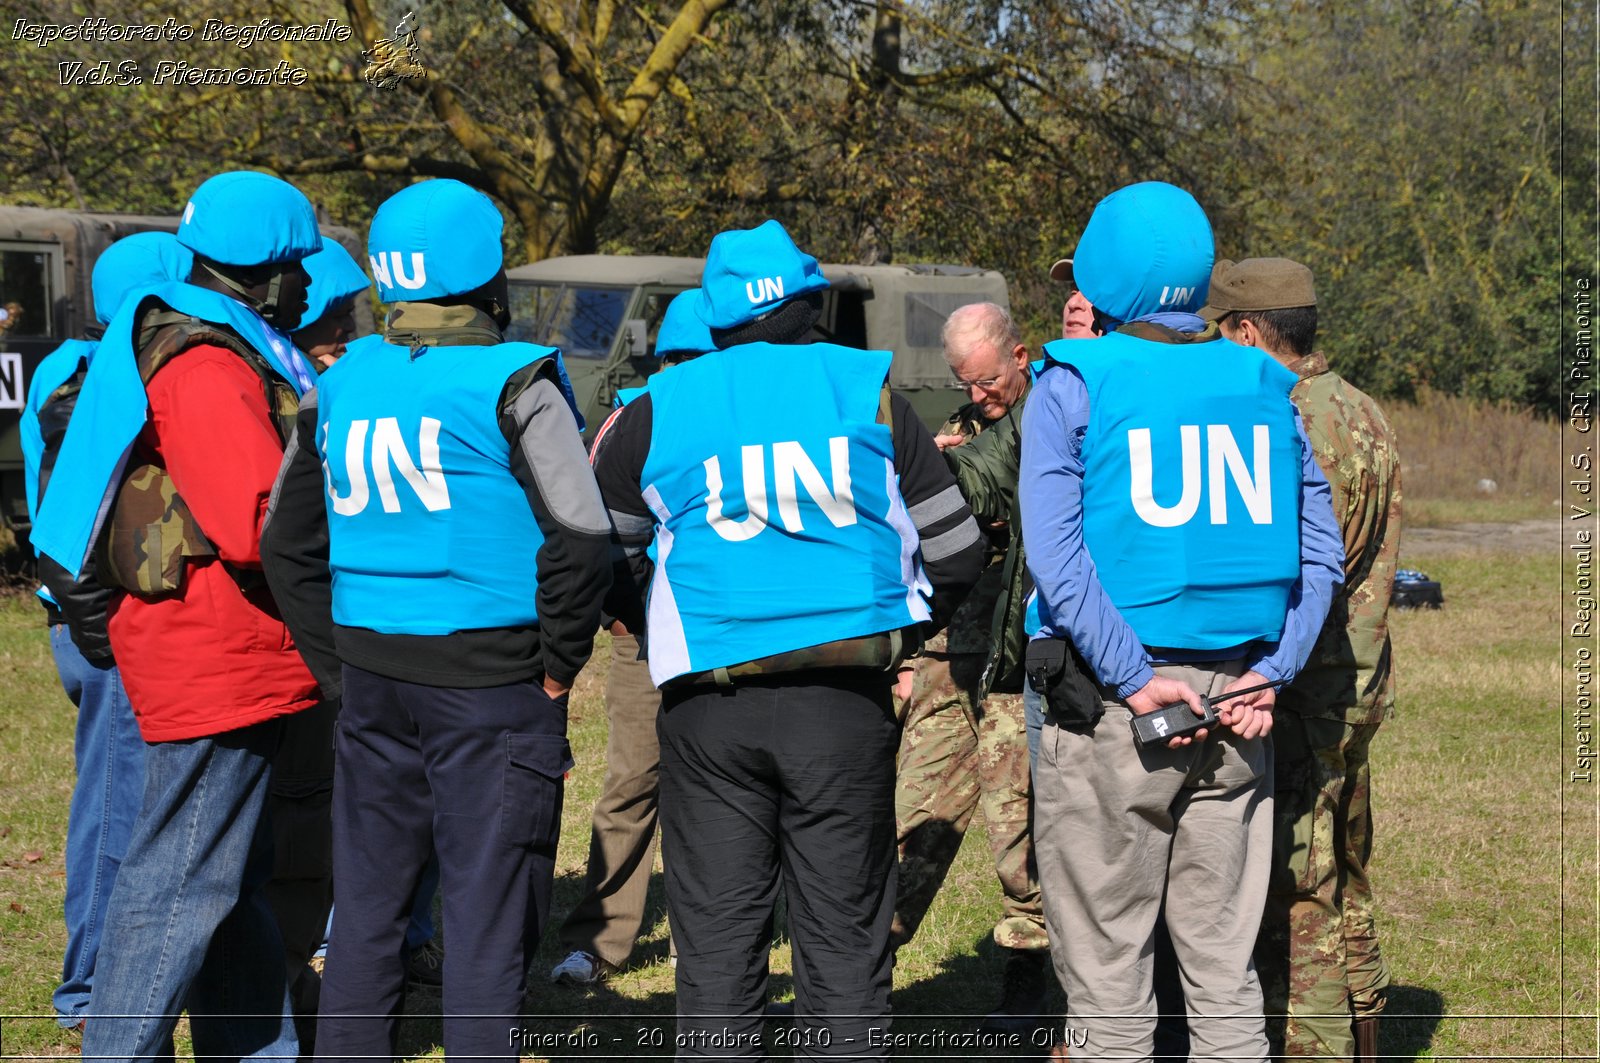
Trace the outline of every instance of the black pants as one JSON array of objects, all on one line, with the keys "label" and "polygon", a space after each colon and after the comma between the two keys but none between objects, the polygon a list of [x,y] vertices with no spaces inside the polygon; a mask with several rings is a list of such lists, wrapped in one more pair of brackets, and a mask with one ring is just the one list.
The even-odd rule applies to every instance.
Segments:
[{"label": "black pants", "polygon": [[549,912],[565,770],[573,764],[566,738],[566,705],[551,700],[535,681],[481,689],[430,687],[393,680],[345,664],[343,709],[338,724],[333,806],[335,911],[324,976],[317,1036],[317,1060],[392,1056],[403,980],[404,939],[419,876],[433,849],[439,854],[447,951],[443,973],[444,1046],[448,1057],[518,1058],[514,1039],[528,966]]},{"label": "black pants", "polygon": [[892,971],[890,936],[895,894],[894,760],[900,731],[892,710],[890,675],[861,668],[779,675],[725,689],[701,687],[665,692],[658,728],[661,747],[661,825],[669,913],[677,946],[678,1058],[709,1056],[758,1059],[766,1055],[760,1041],[775,901],[781,879],[787,897],[796,989],[795,1055],[887,1058],[883,1047],[869,1047],[869,1030],[887,1031]]}]

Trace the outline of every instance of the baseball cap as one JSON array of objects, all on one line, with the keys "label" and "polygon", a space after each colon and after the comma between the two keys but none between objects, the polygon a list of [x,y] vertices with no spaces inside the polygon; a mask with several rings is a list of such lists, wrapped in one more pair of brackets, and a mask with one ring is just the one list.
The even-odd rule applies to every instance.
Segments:
[{"label": "baseball cap", "polygon": [[1048,272],[1051,280],[1059,282],[1069,281],[1073,280],[1073,258],[1068,257],[1056,261],[1050,268]]},{"label": "baseball cap", "polygon": [[393,195],[379,207],[369,230],[367,251],[381,302],[418,301],[471,292],[495,277],[504,262],[501,238],[505,220],[487,195],[454,179],[433,179],[414,184]]},{"label": "baseball cap", "polygon": [[163,232],[141,232],[121,239],[110,245],[96,260],[91,274],[91,288],[96,319],[101,325],[108,325],[127,296],[136,289],[171,281],[186,280],[192,268],[193,253],[179,243],[175,235]]},{"label": "baseball cap", "polygon": [[311,202],[293,184],[268,174],[254,171],[228,171],[206,179],[188,199],[177,233],[179,244],[218,263],[243,266],[296,262],[321,249],[322,241]]},{"label": "baseball cap", "polygon": [[1206,320],[1216,320],[1233,311],[1264,311],[1316,305],[1312,271],[1303,264],[1284,258],[1254,258],[1236,262],[1224,259],[1217,262],[1212,272],[1207,303],[1199,313]]},{"label": "baseball cap", "polygon": [[753,321],[795,297],[829,287],[815,258],[800,251],[780,223],[770,219],[754,229],[724,231],[713,238],[703,271],[701,297],[695,305],[698,317],[711,328],[728,329]]},{"label": "baseball cap", "polygon": [[1097,204],[1070,261],[1077,286],[1099,311],[1123,322],[1161,311],[1193,312],[1203,304],[1214,258],[1212,230],[1202,208],[1187,191],[1165,182],[1140,182],[1115,191]]}]

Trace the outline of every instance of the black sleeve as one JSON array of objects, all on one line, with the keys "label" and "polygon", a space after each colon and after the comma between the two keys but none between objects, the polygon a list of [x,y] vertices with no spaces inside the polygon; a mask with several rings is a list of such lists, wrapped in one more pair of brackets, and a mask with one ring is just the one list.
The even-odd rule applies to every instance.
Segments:
[{"label": "black sleeve", "polygon": [[934,588],[933,630],[941,629],[980,575],[984,564],[984,543],[972,513],[932,437],[905,398],[895,393],[890,397],[895,466],[903,499],[920,539],[924,571]]},{"label": "black sleeve", "polygon": [[333,637],[331,574],[329,567],[329,543],[323,475],[316,442],[318,411],[316,390],[303,397],[292,436],[289,440],[263,523],[260,549],[262,565],[270,590],[304,660],[318,682],[326,699],[341,696],[341,668]]},{"label": "black sleeve", "polygon": [[615,535],[612,556],[614,580],[604,611],[622,622],[636,637],[644,634],[644,603],[653,568],[647,550],[654,538],[655,520],[642,496],[641,479],[650,444],[653,424],[653,409],[648,392],[613,414],[596,435],[590,458]]},{"label": "black sleeve", "polygon": [[510,377],[501,404],[499,423],[510,445],[511,472],[523,488],[544,539],[537,556],[540,653],[545,675],[555,682],[571,686],[591,654],[602,602],[612,580],[609,554],[611,529],[577,429],[576,419],[554,379],[553,365],[541,362]]}]

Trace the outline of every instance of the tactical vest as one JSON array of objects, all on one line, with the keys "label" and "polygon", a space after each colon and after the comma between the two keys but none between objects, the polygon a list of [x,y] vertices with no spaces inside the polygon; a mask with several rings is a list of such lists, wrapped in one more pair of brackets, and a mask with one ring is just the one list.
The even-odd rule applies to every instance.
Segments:
[{"label": "tactical vest", "polygon": [[1220,339],[1190,346],[1173,346],[1113,333],[1097,340],[1057,341],[1045,345],[1050,358],[1079,372],[1089,393],[1089,421],[1083,445],[1083,538],[1106,594],[1147,647],[1217,651],[1280,637],[1299,566],[1301,447],[1288,394],[1296,377],[1265,353]]},{"label": "tactical vest", "polygon": [[374,334],[350,344],[345,355],[320,377],[318,444],[326,477],[334,619],[338,624],[391,634],[442,635],[462,630],[536,625],[536,556],[544,539],[523,488],[511,473],[511,447],[497,419],[508,378],[536,362],[556,356],[552,348],[526,344],[421,346],[414,352]]},{"label": "tactical vest", "polygon": [[[213,558],[218,554],[162,465],[152,462],[128,467],[116,492],[98,553],[100,582],[145,597],[156,597],[182,588],[185,561]],[[201,345],[219,346],[239,356],[261,381],[264,402],[282,443],[286,445],[293,432],[299,399],[295,391],[250,344],[226,327],[160,307],[139,313],[137,362],[140,379],[147,385],[162,367],[185,351]],[[242,584],[259,584],[260,574],[229,568]]]},{"label": "tactical vest", "polygon": [[[899,492],[890,427],[879,417],[891,355],[820,344],[788,347],[756,342],[708,354],[651,379],[652,440],[641,478],[642,492],[659,526],[650,552],[655,564],[647,609],[652,678],[658,686],[676,677],[717,670],[826,644],[896,632],[929,618],[924,595],[930,592],[917,552],[919,540]],[[897,652],[892,648],[873,664],[883,666]],[[818,668],[834,658],[823,655],[811,663]]]}]

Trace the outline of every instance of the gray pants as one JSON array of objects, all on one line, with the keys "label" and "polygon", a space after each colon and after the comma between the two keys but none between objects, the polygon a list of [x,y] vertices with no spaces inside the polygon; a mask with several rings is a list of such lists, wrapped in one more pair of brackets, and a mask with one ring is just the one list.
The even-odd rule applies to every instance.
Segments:
[{"label": "gray pants", "polygon": [[[1157,1014],[1152,979],[1155,924],[1165,896],[1172,943],[1180,965],[1194,1061],[1243,1061],[1267,1059],[1261,988],[1251,957],[1267,892],[1272,845],[1270,747],[1261,739],[1241,741],[1229,731],[1177,750],[1139,751],[1131,735],[1127,706],[1107,701],[1105,714],[1090,732],[1045,722],[1035,782],[1035,847],[1056,971],[1068,995],[1067,1024],[1089,1038],[1073,1059],[1149,1061]],[[1242,660],[1211,664],[1157,667],[1156,673],[1185,682],[1201,694],[1215,694],[1243,670]]]}]

